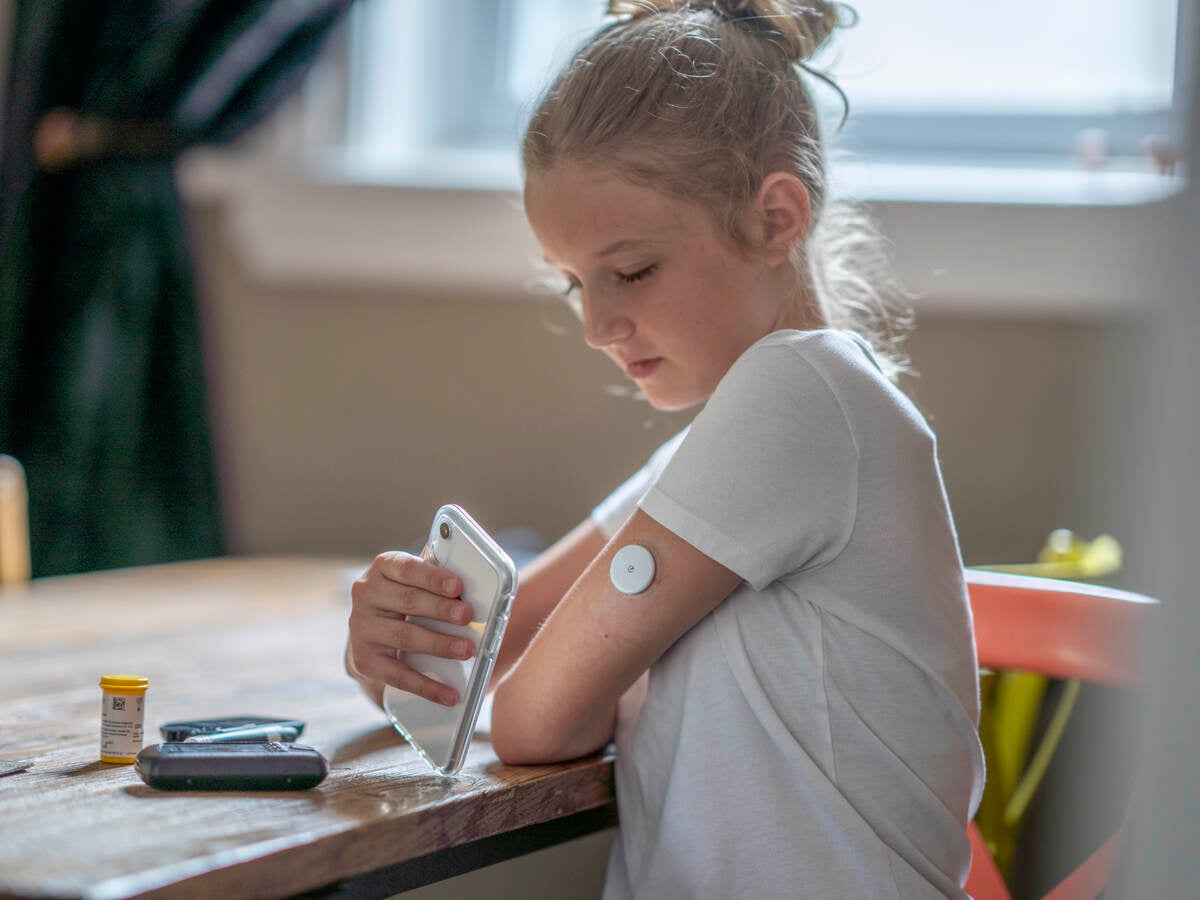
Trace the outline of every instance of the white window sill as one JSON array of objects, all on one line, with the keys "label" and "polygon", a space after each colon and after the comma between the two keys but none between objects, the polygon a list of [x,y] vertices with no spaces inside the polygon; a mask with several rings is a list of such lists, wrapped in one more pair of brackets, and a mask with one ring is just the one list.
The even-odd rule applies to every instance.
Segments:
[{"label": "white window sill", "polygon": [[[1181,177],[1161,176],[1148,171],[1146,160],[1114,160],[1110,167],[1094,171],[1060,163],[1053,165],[1034,157],[1019,163],[969,165],[954,161],[936,163],[895,160],[880,162],[841,160],[833,162],[833,189],[868,202],[943,203],[987,205],[1120,206],[1152,203],[1177,193],[1184,183]],[[516,154],[491,150],[446,150],[402,154],[395,151],[333,154],[313,163],[311,178],[335,183],[425,189],[520,192],[521,178]]]},{"label": "white window sill", "polygon": [[[206,149],[187,156],[181,166],[181,183],[188,200],[222,204],[243,267],[255,280],[347,288],[371,287],[448,295],[518,299],[526,297],[540,253],[521,212],[515,159],[501,154],[447,154],[385,166],[365,158],[326,163],[300,170],[257,158]],[[1147,292],[1146,281],[1160,263],[1164,223],[1163,202],[1180,189],[1182,180],[1143,173],[911,165],[871,166],[842,164],[834,170],[834,189],[868,201],[893,244],[898,273],[916,295],[916,310],[1054,316],[1101,315],[1138,310]]]}]

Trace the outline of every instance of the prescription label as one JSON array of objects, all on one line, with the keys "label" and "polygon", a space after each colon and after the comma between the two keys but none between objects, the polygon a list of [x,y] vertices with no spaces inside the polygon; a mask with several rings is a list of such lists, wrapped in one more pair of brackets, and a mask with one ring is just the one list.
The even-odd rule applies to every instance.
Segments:
[{"label": "prescription label", "polygon": [[134,758],[143,746],[144,695],[122,695],[106,693],[102,696],[101,727],[101,759],[112,757],[124,760]]}]

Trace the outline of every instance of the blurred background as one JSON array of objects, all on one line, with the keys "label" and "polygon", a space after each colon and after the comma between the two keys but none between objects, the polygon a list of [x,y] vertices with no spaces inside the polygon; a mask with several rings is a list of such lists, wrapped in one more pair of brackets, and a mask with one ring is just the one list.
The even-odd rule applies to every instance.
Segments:
[{"label": "blurred background", "polygon": [[[219,554],[320,553],[362,555],[418,543],[436,506],[454,500],[521,550],[533,550],[568,530],[690,417],[658,413],[630,395],[620,372],[584,346],[577,321],[539,281],[538,252],[520,211],[515,142],[544,78],[603,17],[594,0],[361,0],[357,3],[0,4],[6,82],[0,292],[0,450],[20,458],[28,472],[35,575]],[[860,24],[839,34],[814,67],[831,72],[851,101],[846,127],[837,97],[814,81],[832,144],[834,188],[869,205],[890,241],[917,318],[908,346],[917,374],[902,385],[932,423],[967,565],[1033,561],[1053,528],[1118,538],[1125,558],[1109,583],[1153,595],[1186,597],[1196,510],[1197,260],[1196,126],[1197,15],[1192,0],[1018,0],[1004,5],[859,1]],[[1145,723],[1120,730],[1107,718],[1063,748],[1068,772],[1123,778]],[[549,866],[602,878],[604,835],[466,878],[542,880]],[[1165,878],[1187,857],[1197,809],[1188,790],[1174,792],[1173,841],[1155,840]],[[1171,690],[1195,683],[1185,637],[1197,623],[1184,602],[1175,646],[1163,645]],[[1200,734],[1168,689],[1160,695],[1179,748]],[[461,883],[422,890],[441,897],[475,890]],[[1084,819],[1076,794],[1058,803]],[[1032,872],[1028,891],[1054,880]]]},{"label": "blurred background", "polygon": [[[324,65],[253,153],[186,161],[183,176],[201,278],[214,427],[228,545],[233,552],[380,548],[419,539],[429,514],[447,496],[469,505],[491,528],[528,527],[551,540],[569,528],[688,418],[661,414],[622,393],[620,372],[583,346],[577,322],[536,284],[538,251],[520,214],[515,147],[519,125],[546,76],[600,17],[593,2],[457,2],[438,7],[393,1],[358,4]],[[1150,147],[1177,147],[1174,3],[1115,3],[1081,29],[1071,3],[1056,14],[1033,2],[964,13],[958,3],[929,3],[919,17],[888,3],[858,4],[861,24],[840,34],[822,59],[850,97],[851,118],[834,140],[834,183],[870,204],[895,247],[896,265],[913,295],[918,325],[908,345],[919,376],[904,383],[939,435],[946,479],[968,564],[1032,560],[1053,527],[1070,527],[1086,537],[1135,529],[1140,428],[1130,426],[1150,385],[1144,343],[1154,300],[1146,278],[1168,264],[1163,201],[1181,188],[1179,169],[1156,158]],[[831,136],[842,107],[817,84]],[[1129,558],[1123,576],[1137,580],[1140,560]]]}]

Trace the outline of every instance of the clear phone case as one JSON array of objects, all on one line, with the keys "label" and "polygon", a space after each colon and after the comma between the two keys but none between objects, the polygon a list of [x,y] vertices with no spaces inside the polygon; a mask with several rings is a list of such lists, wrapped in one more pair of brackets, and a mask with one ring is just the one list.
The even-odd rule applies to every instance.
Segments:
[{"label": "clear phone case", "polygon": [[473,621],[467,627],[416,617],[415,622],[439,632],[466,637],[478,648],[471,660],[454,660],[422,654],[404,653],[400,658],[415,670],[457,690],[460,702],[451,708],[389,686],[383,694],[384,708],[395,727],[437,772],[453,776],[462,767],[505,630],[517,584],[516,569],[511,559],[462,507],[448,503],[436,512],[423,556],[452,571],[463,580],[462,600],[474,607]]}]

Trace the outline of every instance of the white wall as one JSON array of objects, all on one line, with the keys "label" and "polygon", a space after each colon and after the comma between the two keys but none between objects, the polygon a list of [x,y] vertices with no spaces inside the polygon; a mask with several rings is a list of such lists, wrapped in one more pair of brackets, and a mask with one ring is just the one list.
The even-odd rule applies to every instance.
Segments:
[{"label": "white wall", "polygon": [[[233,552],[326,551],[368,553],[418,539],[433,508],[449,497],[469,505],[491,529],[529,525],[550,539],[565,531],[687,419],[605,391],[625,381],[606,359],[584,347],[577,324],[555,301],[532,299],[506,284],[496,291],[370,283],[340,287],[262,274],[241,250],[225,204],[205,201],[192,209],[203,281],[217,448],[230,543]],[[1051,529],[1065,525],[1088,535],[1128,528],[1126,500],[1107,490],[1135,465],[1128,442],[1106,438],[1145,378],[1131,344],[1142,333],[1144,306],[1103,298],[1092,305],[1064,293],[1067,303],[1033,302],[1045,286],[1036,268],[1027,268],[1024,294],[1002,285],[989,303],[975,296],[957,304],[946,294],[918,300],[918,326],[908,345],[920,375],[904,384],[939,432],[944,471],[968,563],[1029,560]],[[911,270],[937,267],[937,254],[925,249],[921,262],[901,261]],[[881,213],[903,225],[905,212],[890,206]],[[1141,211],[1136,223],[1154,223],[1153,211]],[[1124,227],[1144,241],[1146,228]]]}]

